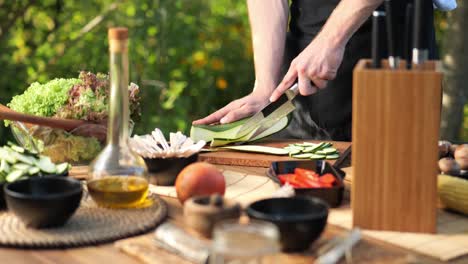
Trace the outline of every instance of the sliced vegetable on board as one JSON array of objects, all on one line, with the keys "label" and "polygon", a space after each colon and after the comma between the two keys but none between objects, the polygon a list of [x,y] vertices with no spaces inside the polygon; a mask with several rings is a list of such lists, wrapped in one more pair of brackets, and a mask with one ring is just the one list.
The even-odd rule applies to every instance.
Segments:
[{"label": "sliced vegetable on board", "polygon": [[9,141],[8,146],[0,147],[0,184],[4,182],[11,182],[28,177],[41,175],[60,174],[65,174],[70,168],[70,164],[65,162],[57,165],[53,163],[49,157],[41,155],[18,146],[10,142]]},{"label": "sliced vegetable on board", "polygon": [[289,124],[289,113],[295,109],[294,105],[289,100],[264,118],[262,115],[256,115],[229,124],[213,125],[192,125],[190,133],[190,137],[195,141],[203,140],[207,142],[211,142],[211,146],[220,146],[235,143],[242,143],[254,141],[266,137],[283,129]]},{"label": "sliced vegetable on board", "polygon": [[339,158],[339,153],[337,149],[333,147],[332,148],[333,144],[329,142],[311,143],[313,142],[305,142],[299,143],[291,144],[283,148],[289,152],[289,156],[300,159],[310,159],[315,160],[330,159],[330,160]]},{"label": "sliced vegetable on board", "polygon": [[265,146],[253,145],[239,145],[237,146],[229,146],[221,147],[221,149],[226,149],[240,151],[249,152],[262,153],[276,155],[288,155],[288,151],[282,148],[269,147]]}]

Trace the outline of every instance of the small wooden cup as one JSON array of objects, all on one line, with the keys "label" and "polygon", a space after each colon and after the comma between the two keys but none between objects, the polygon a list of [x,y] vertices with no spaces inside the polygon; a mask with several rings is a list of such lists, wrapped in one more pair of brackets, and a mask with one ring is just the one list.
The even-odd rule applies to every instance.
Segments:
[{"label": "small wooden cup", "polygon": [[239,218],[241,213],[241,206],[237,203],[224,199],[219,195],[214,195],[210,196],[200,196],[191,198],[184,203],[184,219],[187,226],[202,235],[208,238],[212,237],[213,229],[216,223],[222,220]]}]

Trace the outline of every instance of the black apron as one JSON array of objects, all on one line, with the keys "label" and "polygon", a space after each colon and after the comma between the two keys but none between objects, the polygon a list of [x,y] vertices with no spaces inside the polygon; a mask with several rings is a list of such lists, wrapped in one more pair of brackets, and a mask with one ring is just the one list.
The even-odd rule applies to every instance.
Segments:
[{"label": "black apron", "polygon": [[[335,79],[328,82],[327,87],[310,96],[304,96],[298,95],[294,101],[296,109],[292,114],[292,119],[288,127],[274,136],[276,138],[312,139],[323,140],[351,141],[352,93],[352,72],[356,64],[361,58],[371,58],[371,19],[368,19],[351,38],[346,46],[342,63],[339,68]],[[319,32],[332,12],[340,1],[336,0],[293,0],[290,8],[291,18],[286,40],[285,59],[282,68],[282,75],[286,73],[292,60],[310,43]],[[431,36],[429,51],[429,57],[434,58],[436,54],[435,49],[435,41],[432,10],[425,15]],[[399,27],[403,29],[405,9],[407,1],[403,0],[391,0],[396,2],[394,6],[393,14],[398,14]],[[404,30],[398,30],[399,35],[396,39],[402,40]]]}]

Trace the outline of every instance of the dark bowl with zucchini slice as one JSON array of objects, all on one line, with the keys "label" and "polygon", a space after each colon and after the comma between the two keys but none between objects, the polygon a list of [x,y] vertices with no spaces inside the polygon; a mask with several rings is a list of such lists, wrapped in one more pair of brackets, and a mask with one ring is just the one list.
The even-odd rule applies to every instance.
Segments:
[{"label": "dark bowl with zucchini slice", "polygon": [[294,188],[296,196],[307,196],[319,198],[327,202],[330,207],[338,207],[342,204],[344,189],[344,185],[343,180],[345,176],[345,172],[333,166],[328,162],[323,160],[301,160],[299,161],[283,161],[273,162],[267,171],[266,175],[281,187],[282,184],[278,176],[288,174],[294,174],[296,168],[299,168],[313,171],[321,176],[327,174],[333,175],[336,180],[332,187],[316,187]]},{"label": "dark bowl with zucchini slice", "polygon": [[41,155],[34,151],[32,151],[16,145],[8,141],[8,145],[0,147],[0,209],[5,209],[6,207],[4,196],[4,185],[16,181],[33,177],[48,176],[67,176],[71,165],[67,163],[54,164],[49,157]]}]

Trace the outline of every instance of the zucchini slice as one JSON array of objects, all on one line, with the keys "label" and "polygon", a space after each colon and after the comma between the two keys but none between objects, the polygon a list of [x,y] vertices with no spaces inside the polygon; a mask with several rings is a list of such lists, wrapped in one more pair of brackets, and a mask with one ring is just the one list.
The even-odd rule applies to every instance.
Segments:
[{"label": "zucchini slice", "polygon": [[321,150],[321,151],[326,154],[328,155],[329,154],[337,153],[337,149],[336,149],[332,147],[328,147]]},{"label": "zucchini slice", "polygon": [[45,156],[40,156],[39,160],[37,161],[35,165],[42,171],[48,174],[52,174],[56,172],[56,168],[55,164],[51,161],[49,157]]},{"label": "zucchini slice", "polygon": [[58,174],[62,174],[69,170],[70,165],[66,162],[62,163],[61,163],[57,165],[56,166],[56,173]]},{"label": "zucchini slice", "polygon": [[324,155],[316,154],[312,154],[310,157],[310,159],[317,160],[325,159],[326,156]]},{"label": "zucchini slice", "polygon": [[332,154],[330,155],[326,155],[326,159],[332,160],[337,159],[339,158],[339,154]]},{"label": "zucchini slice", "polygon": [[238,146],[228,146],[222,147],[220,148],[240,151],[251,152],[268,154],[275,155],[286,155],[290,152],[282,148],[269,147],[265,146],[253,145],[240,145]]},{"label": "zucchini slice", "polygon": [[301,153],[303,154],[292,155],[293,158],[304,159],[308,159],[313,155],[315,154],[309,153]]},{"label": "zucchini slice", "polygon": [[24,175],[25,175],[25,171],[21,170],[12,170],[6,177],[6,181],[9,182],[13,182],[17,180]]}]

